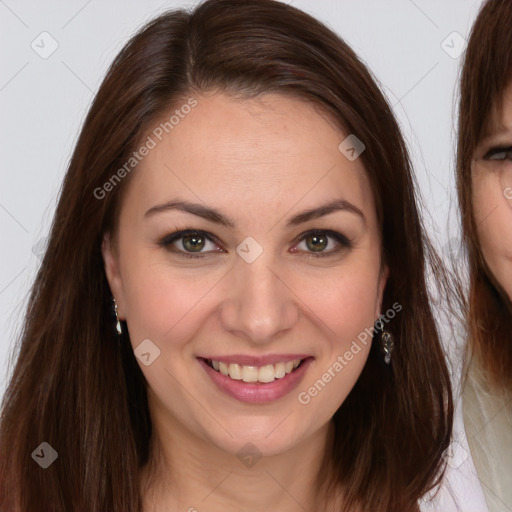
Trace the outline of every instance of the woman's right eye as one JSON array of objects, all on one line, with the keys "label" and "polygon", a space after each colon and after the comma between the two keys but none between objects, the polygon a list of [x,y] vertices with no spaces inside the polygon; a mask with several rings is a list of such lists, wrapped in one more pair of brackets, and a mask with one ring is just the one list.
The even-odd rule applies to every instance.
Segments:
[{"label": "woman's right eye", "polygon": [[483,158],[487,160],[499,160],[497,161],[506,160],[512,160],[512,146],[507,147],[496,147],[492,148],[485,154]]},{"label": "woman's right eye", "polygon": [[[178,255],[187,258],[203,258],[207,253],[218,252],[225,252],[219,249],[214,236],[205,232],[196,230],[186,229],[187,230],[178,231],[165,236],[159,243],[159,245]],[[214,247],[213,250],[207,251],[202,251],[209,242]],[[176,247],[175,244],[179,241],[182,249]]]}]

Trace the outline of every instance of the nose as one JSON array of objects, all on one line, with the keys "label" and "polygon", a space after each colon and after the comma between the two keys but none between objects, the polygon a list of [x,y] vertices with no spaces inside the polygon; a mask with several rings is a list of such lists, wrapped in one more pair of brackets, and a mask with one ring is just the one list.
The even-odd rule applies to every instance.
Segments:
[{"label": "nose", "polygon": [[222,327],[238,337],[246,339],[257,344],[265,344],[270,342],[292,328],[297,323],[299,316],[299,309],[296,296],[293,292],[293,283],[287,281],[277,265],[273,264],[265,250],[254,262],[248,263],[241,259],[236,262],[232,270],[227,284],[228,294],[221,306],[220,317]]}]

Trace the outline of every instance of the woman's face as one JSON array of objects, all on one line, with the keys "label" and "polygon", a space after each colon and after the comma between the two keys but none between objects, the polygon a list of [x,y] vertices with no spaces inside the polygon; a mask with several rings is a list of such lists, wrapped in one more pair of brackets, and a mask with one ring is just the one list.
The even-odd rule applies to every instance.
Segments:
[{"label": "woman's face", "polygon": [[[236,455],[249,441],[264,455],[276,454],[298,445],[324,427],[355,384],[367,359],[371,340],[365,333],[379,316],[386,271],[381,272],[380,239],[374,201],[362,159],[348,160],[337,147],[349,135],[341,133],[306,103],[278,95],[267,95],[257,100],[235,100],[219,93],[195,97],[198,103],[160,140],[150,133],[156,144],[136,167],[123,199],[115,245],[106,240],[103,247],[107,276],[122,319],[126,319],[131,342],[148,383],[148,395],[153,422],[160,431],[174,432]],[[173,235],[180,230],[193,230],[196,234]],[[293,362],[303,361],[295,370]]]},{"label": "woman's face", "polygon": [[478,235],[484,257],[492,273],[505,290],[512,301],[512,81],[505,90],[501,109],[494,108],[488,130],[476,149],[472,172],[473,206]]}]

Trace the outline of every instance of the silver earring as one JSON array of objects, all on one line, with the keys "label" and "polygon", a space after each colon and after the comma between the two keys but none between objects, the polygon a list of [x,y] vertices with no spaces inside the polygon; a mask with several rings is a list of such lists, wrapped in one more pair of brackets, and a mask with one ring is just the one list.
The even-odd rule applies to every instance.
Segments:
[{"label": "silver earring", "polygon": [[115,315],[116,319],[116,327],[115,325],[118,334],[120,335],[122,334],[122,330],[120,322],[118,315],[118,307],[115,298],[113,299]]},{"label": "silver earring", "polygon": [[394,339],[391,333],[387,331],[383,331],[381,337],[382,349],[384,353],[384,359],[385,363],[389,365],[391,361],[391,354],[393,350],[394,346]]}]

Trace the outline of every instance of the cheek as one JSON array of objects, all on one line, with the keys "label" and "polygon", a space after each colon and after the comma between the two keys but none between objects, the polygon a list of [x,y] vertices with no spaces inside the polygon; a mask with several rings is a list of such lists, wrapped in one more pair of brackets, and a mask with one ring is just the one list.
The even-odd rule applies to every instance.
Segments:
[{"label": "cheek", "polygon": [[[210,273],[202,271],[200,274],[172,272],[167,269],[158,270],[147,268],[142,272],[135,271],[130,274],[130,278],[125,288],[127,293],[127,318],[136,319],[138,327],[161,335],[172,329],[175,333],[181,331],[182,327],[197,319],[208,304],[222,301],[221,295],[226,286],[215,286],[224,273],[217,270]],[[341,273],[337,276],[331,273],[328,278],[318,279],[298,274],[287,273],[286,279],[296,292],[297,307],[312,311],[335,332],[343,332],[351,325],[358,326],[373,322],[375,316],[377,300],[377,273],[366,271],[349,275]],[[294,301],[294,294],[290,293],[289,300]]]},{"label": "cheek", "polygon": [[474,191],[473,204],[478,237],[481,249],[487,264],[490,270],[498,281],[505,289],[509,297],[512,297],[512,201],[507,198],[500,180],[491,176],[484,179],[474,180]]},{"label": "cheek", "polygon": [[[238,302],[244,301],[245,281],[238,270],[229,272],[225,266],[214,264],[209,268],[193,263],[188,267],[167,261],[157,252],[140,249],[130,251],[122,264],[122,269],[126,302],[126,317],[133,345],[137,346],[142,340],[149,338],[160,346],[166,346],[172,339],[172,346],[187,351],[186,345],[202,329],[219,328],[216,312],[222,309],[223,300],[236,298],[238,292]],[[371,327],[379,313],[378,288],[380,261],[378,253],[365,247],[355,251],[340,263],[330,265],[301,263],[297,265],[286,264],[274,269],[279,276],[274,285],[281,298],[298,311],[299,322],[308,323],[318,338],[327,341],[328,352],[332,355],[335,351],[343,353],[350,342]]]},{"label": "cheek", "polygon": [[501,258],[512,259],[512,202],[507,199],[498,179],[495,179],[483,179],[474,181],[474,192],[473,203],[475,219],[479,241],[486,260],[489,265],[494,265]]},{"label": "cheek", "polygon": [[482,250],[485,260],[491,272],[500,285],[502,286],[510,299],[512,300],[512,210],[509,212],[499,212],[494,212],[490,217],[488,222],[484,223],[482,230],[479,230],[479,237]]},{"label": "cheek", "polygon": [[376,282],[378,276],[368,272],[366,275],[361,274],[355,274],[340,278],[339,281],[332,279],[324,289],[322,293],[317,295],[308,303],[334,332],[343,335],[338,339],[345,340],[350,336],[355,335],[369,325],[373,325],[378,307],[377,286]]},{"label": "cheek", "polygon": [[[309,379],[304,382],[297,394],[297,400],[312,424],[323,424],[328,421],[344,401],[356,383],[366,362],[372,343],[376,306],[378,302],[377,289],[378,273],[361,269],[359,273],[353,272],[340,278],[338,282],[332,281],[322,296],[315,297],[314,301],[308,304],[321,318],[325,336],[320,343],[319,355]],[[317,320],[316,325],[321,325]]]},{"label": "cheek", "polygon": [[221,276],[218,271],[209,273],[202,271],[201,276],[190,269],[175,267],[174,268],[162,261],[161,255],[155,255],[148,251],[140,251],[138,255],[134,254],[125,261],[123,278],[126,301],[126,317],[133,345],[145,338],[153,339],[160,347],[166,339],[172,339],[175,345],[179,345],[182,338],[184,342],[191,336],[190,329],[198,324],[198,316],[202,313],[205,300],[209,293]]},{"label": "cheek", "polygon": [[377,253],[361,251],[353,256],[343,267],[320,280],[309,279],[308,287],[312,292],[307,295],[306,307],[317,315],[310,315],[317,329],[322,331],[324,341],[319,371],[324,372],[339,357],[349,352],[346,359],[350,362],[343,369],[344,379],[350,386],[355,382],[366,360],[371,345],[375,321],[381,313],[379,292],[380,270],[380,259]]}]

